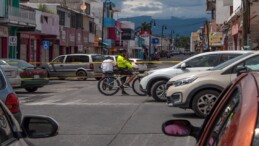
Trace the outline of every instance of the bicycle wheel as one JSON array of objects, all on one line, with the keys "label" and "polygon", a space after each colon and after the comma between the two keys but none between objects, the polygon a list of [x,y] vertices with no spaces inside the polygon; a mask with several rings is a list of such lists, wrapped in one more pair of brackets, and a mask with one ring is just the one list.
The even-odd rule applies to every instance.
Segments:
[{"label": "bicycle wheel", "polygon": [[117,93],[120,89],[120,83],[118,79],[114,77],[106,77],[102,78],[102,79],[98,81],[98,88],[99,92],[103,94],[103,95],[110,96],[111,96]]},{"label": "bicycle wheel", "polygon": [[133,80],[132,87],[133,90],[137,95],[142,96],[146,96],[147,94],[145,92],[141,91],[140,87],[141,89],[140,85],[140,81],[142,77],[137,77]]}]

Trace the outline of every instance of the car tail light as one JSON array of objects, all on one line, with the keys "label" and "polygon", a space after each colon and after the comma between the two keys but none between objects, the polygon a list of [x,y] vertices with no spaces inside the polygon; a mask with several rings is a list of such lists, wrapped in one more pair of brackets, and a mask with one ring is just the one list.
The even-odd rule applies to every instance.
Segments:
[{"label": "car tail light", "polygon": [[93,70],[94,70],[94,64],[91,63],[90,65],[90,69]]},{"label": "car tail light", "polygon": [[21,72],[20,75],[22,75],[26,76],[30,75],[30,72]]},{"label": "car tail light", "polygon": [[12,113],[16,113],[19,112],[19,103],[18,98],[15,94],[11,93],[7,96],[5,103],[8,108]]}]

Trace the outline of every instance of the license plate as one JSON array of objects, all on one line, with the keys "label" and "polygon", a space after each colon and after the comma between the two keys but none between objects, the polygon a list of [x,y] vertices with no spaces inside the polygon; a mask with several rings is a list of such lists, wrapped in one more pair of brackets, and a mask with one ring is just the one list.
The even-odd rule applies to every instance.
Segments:
[{"label": "license plate", "polygon": [[34,75],[34,79],[39,79],[41,77],[38,75]]}]

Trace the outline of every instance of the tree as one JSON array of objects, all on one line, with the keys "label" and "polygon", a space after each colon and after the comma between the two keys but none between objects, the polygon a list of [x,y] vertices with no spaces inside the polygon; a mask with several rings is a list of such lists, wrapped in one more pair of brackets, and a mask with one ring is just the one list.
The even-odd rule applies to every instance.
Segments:
[{"label": "tree", "polygon": [[53,12],[49,10],[45,4],[40,4],[38,7],[38,9],[39,11],[48,13],[53,14]]},{"label": "tree", "polygon": [[151,32],[151,23],[147,22],[144,22],[141,24],[142,25],[136,28],[136,32],[146,31]]}]

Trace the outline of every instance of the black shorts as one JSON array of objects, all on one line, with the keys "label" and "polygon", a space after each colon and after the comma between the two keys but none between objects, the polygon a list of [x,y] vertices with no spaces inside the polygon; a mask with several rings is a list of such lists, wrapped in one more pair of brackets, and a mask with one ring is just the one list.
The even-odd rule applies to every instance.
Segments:
[{"label": "black shorts", "polygon": [[120,69],[118,70],[120,75],[128,75],[126,76],[122,77],[121,80],[124,84],[125,80],[126,82],[127,76],[129,76],[133,75],[133,72],[131,70],[127,69]]},{"label": "black shorts", "polygon": [[133,72],[131,70],[127,69],[119,69],[119,74],[122,75],[133,75]]}]

